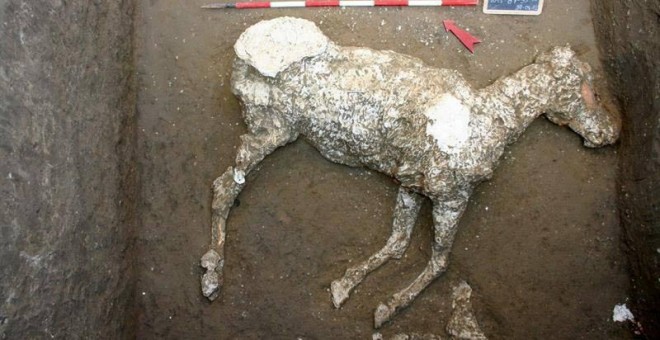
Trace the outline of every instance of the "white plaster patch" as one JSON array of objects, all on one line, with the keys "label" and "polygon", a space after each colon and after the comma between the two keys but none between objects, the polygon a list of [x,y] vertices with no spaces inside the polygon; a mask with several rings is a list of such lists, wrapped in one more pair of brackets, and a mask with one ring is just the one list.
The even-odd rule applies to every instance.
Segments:
[{"label": "white plaster patch", "polygon": [[282,17],[260,22],[247,29],[239,38],[233,47],[238,57],[257,69],[263,76],[274,77],[280,72],[288,68],[291,64],[299,61],[306,57],[317,56],[325,51],[329,42],[328,38],[323,34],[313,22],[301,19],[288,17]]},{"label": "white plaster patch", "polygon": [[244,184],[245,182],[245,174],[243,171],[234,169],[234,173],[233,180],[238,184]]},{"label": "white plaster patch", "polygon": [[627,307],[625,304],[619,304],[614,306],[613,313],[613,321],[618,322],[623,322],[627,320],[634,321],[634,317],[632,313]]},{"label": "white plaster patch", "polygon": [[429,119],[426,129],[426,133],[434,138],[439,148],[444,152],[453,153],[460,151],[460,147],[464,145],[468,140],[471,134],[470,125],[471,116],[470,110],[451,94],[447,93],[441,96],[439,100],[430,107],[424,113]]}]

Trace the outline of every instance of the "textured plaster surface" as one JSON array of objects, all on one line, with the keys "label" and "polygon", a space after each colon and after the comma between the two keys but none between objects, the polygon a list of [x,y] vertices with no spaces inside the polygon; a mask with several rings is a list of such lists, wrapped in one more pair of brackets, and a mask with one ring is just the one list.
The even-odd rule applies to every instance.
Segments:
[{"label": "textured plaster surface", "polygon": [[[224,253],[227,215],[246,183],[243,179],[268,155],[302,135],[328,160],[345,165],[365,167],[396,178],[401,187],[396,210],[411,210],[413,215],[402,224],[396,216],[390,243],[398,243],[405,250],[409,237],[398,237],[399,229],[412,229],[420,204],[409,204],[421,194],[433,202],[434,238],[429,262],[420,275],[405,288],[377,306],[374,315],[374,324],[377,329],[407,306],[436,278],[445,272],[460,218],[476,185],[490,178],[506,146],[516,141],[533,120],[545,113],[552,122],[569,127],[584,137],[585,145],[593,147],[609,145],[617,141],[620,128],[619,118],[600,107],[593,93],[591,66],[578,59],[570,47],[556,47],[538,57],[535,63],[480,90],[474,90],[456,70],[430,68],[418,59],[389,51],[377,51],[366,48],[344,47],[331,43],[310,22],[295,18],[283,17],[253,25],[242,34],[234,48],[250,56],[249,63],[238,54],[232,76],[232,90],[241,102],[248,133],[241,136],[242,143],[237,150],[236,164],[214,181],[213,219],[211,250],[203,257],[202,264],[207,270],[202,279],[202,292],[212,300],[216,298],[223,278]],[[344,277],[331,285],[334,305],[338,308],[364,277],[395,255],[389,245],[365,262],[349,269]],[[281,58],[258,58],[263,51],[284,51]],[[304,47],[328,44],[324,52]],[[273,63],[283,70],[275,75],[269,72]],[[288,36],[310,37],[292,41],[280,38]],[[275,38],[263,37],[266,30]],[[300,31],[305,26],[310,32]],[[284,43],[288,48],[278,47]]]},{"label": "textured plaster surface", "polygon": [[474,316],[470,299],[472,294],[472,289],[466,282],[462,281],[454,287],[452,295],[452,315],[446,327],[447,333],[458,339],[485,340],[486,338],[479,326],[475,316]]}]

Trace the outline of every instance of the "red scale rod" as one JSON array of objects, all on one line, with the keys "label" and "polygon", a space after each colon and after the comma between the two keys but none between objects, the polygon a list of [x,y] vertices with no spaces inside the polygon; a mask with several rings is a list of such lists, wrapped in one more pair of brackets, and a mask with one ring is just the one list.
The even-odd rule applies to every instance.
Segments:
[{"label": "red scale rod", "polygon": [[210,9],[223,9],[227,8],[244,9],[273,8],[293,8],[316,7],[428,7],[451,6],[474,6],[478,5],[478,0],[306,0],[302,1],[269,1],[225,3],[216,3],[203,6],[201,8]]}]

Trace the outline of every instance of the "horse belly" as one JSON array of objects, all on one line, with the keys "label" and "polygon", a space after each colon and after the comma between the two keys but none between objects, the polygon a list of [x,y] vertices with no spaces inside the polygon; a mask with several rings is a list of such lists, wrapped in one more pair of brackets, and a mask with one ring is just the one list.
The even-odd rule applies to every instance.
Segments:
[{"label": "horse belly", "polygon": [[308,115],[302,122],[302,133],[312,145],[316,147],[323,156],[334,162],[354,166],[364,166],[381,171],[384,167],[381,163],[391,163],[388,156],[388,147],[386,137],[386,129],[383,125],[382,113],[378,106],[368,103],[338,101],[333,103],[326,103],[322,109]]}]

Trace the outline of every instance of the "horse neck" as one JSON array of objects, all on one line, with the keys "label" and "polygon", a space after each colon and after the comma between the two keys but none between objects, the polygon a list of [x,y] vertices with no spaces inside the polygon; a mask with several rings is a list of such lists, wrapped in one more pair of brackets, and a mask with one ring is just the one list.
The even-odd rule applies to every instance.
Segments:
[{"label": "horse neck", "polygon": [[507,77],[499,79],[491,85],[479,91],[483,112],[491,117],[494,117],[493,121],[498,127],[499,140],[506,145],[514,142],[537,117],[546,112],[555,94],[553,87],[555,81],[547,64],[532,64]]}]

